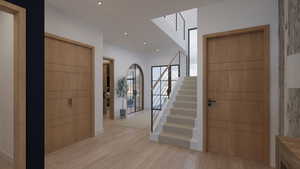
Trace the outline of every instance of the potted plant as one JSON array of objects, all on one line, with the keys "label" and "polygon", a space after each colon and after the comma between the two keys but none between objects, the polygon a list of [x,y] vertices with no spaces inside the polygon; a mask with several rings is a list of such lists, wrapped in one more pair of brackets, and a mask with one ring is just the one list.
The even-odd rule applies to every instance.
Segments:
[{"label": "potted plant", "polygon": [[120,99],[121,97],[122,103],[122,109],[120,109],[120,118],[122,119],[126,117],[126,109],[124,103],[127,100],[125,100],[127,95],[128,89],[127,81],[126,77],[124,77],[118,80],[117,91],[117,95]]}]

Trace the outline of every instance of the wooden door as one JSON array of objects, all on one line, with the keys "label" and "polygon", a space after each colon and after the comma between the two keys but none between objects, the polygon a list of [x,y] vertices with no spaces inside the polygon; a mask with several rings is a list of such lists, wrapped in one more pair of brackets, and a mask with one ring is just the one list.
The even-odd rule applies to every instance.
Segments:
[{"label": "wooden door", "polygon": [[269,83],[268,36],[269,26],[258,27],[228,32],[209,35],[205,36],[204,41],[205,74],[206,83],[205,86],[205,110],[204,108],[206,123],[206,147],[207,151],[240,157],[246,159],[264,162],[268,162],[269,158],[269,112],[268,108],[269,96]]},{"label": "wooden door", "polygon": [[93,109],[92,66],[93,48],[85,46],[75,42],[57,37],[53,35],[47,34],[45,41],[45,56],[46,78],[46,106],[45,123],[46,136],[45,141],[46,153],[52,152],[61,148],[92,136],[93,128]]}]

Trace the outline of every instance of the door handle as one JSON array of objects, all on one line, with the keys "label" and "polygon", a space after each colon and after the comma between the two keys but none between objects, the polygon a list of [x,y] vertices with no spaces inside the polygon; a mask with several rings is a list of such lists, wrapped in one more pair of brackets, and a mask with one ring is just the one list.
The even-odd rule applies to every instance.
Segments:
[{"label": "door handle", "polygon": [[216,104],[216,100],[208,99],[208,106],[211,107],[215,102]]},{"label": "door handle", "polygon": [[73,100],[74,99],[70,98],[68,100],[68,105],[71,106],[72,106],[73,102]]}]

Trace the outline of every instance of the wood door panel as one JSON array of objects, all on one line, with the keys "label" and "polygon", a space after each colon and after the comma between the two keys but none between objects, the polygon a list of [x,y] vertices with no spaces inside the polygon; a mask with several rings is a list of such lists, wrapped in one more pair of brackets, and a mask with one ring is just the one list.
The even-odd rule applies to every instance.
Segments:
[{"label": "wood door panel", "polygon": [[74,134],[74,128],[73,122],[66,123],[68,122],[63,121],[64,123],[57,124],[49,126],[48,124],[46,127],[46,131],[45,144],[48,145],[44,148],[46,148],[46,153],[49,153],[54,151],[71,144],[75,143]]},{"label": "wood door panel", "polygon": [[264,55],[264,51],[262,50],[257,50],[265,47],[264,42],[264,33],[262,32],[254,32],[256,33],[243,34],[214,38],[214,41],[208,41],[207,44],[207,51],[209,54],[208,63],[225,63],[238,62],[253,61],[262,60]]},{"label": "wood door panel", "polygon": [[261,29],[257,29],[241,31],[237,33],[232,32],[206,36],[205,46],[207,69],[207,74],[206,95],[207,99],[216,100],[216,102],[206,109],[207,129],[206,137],[207,143],[207,150],[211,152],[216,152],[228,155],[241,157],[247,159],[266,162],[268,159],[268,139],[269,135],[268,124],[268,75],[268,59],[266,50],[268,49],[268,42],[265,28]]},{"label": "wood door panel", "polygon": [[66,118],[71,118],[72,116],[73,111],[71,106],[70,106],[68,102],[68,98],[57,98],[55,99],[47,99],[46,110],[48,112],[46,116],[46,119],[48,123],[52,121],[53,121]]},{"label": "wood door panel", "polygon": [[45,38],[46,72],[46,113],[45,117],[46,123],[46,139],[45,144],[47,153],[52,152],[64,147],[92,136],[93,127],[92,104],[92,59],[93,49],[64,39],[50,36]]}]

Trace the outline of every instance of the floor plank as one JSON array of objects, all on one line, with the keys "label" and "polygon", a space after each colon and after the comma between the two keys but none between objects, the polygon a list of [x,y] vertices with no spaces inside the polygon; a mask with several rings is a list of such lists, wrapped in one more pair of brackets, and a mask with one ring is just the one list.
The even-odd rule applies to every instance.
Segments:
[{"label": "floor plank", "polygon": [[4,157],[3,159],[0,155],[0,169],[13,169],[13,167],[11,163],[12,162],[7,161]]},{"label": "floor plank", "polygon": [[104,126],[105,132],[99,136],[91,138],[58,151],[47,155],[46,158],[46,168],[49,169],[270,169],[270,168],[256,163],[231,157],[226,157],[210,153],[202,153],[168,145],[164,145],[152,142],[148,139],[149,130],[136,128],[127,128],[109,120],[105,122]]}]

